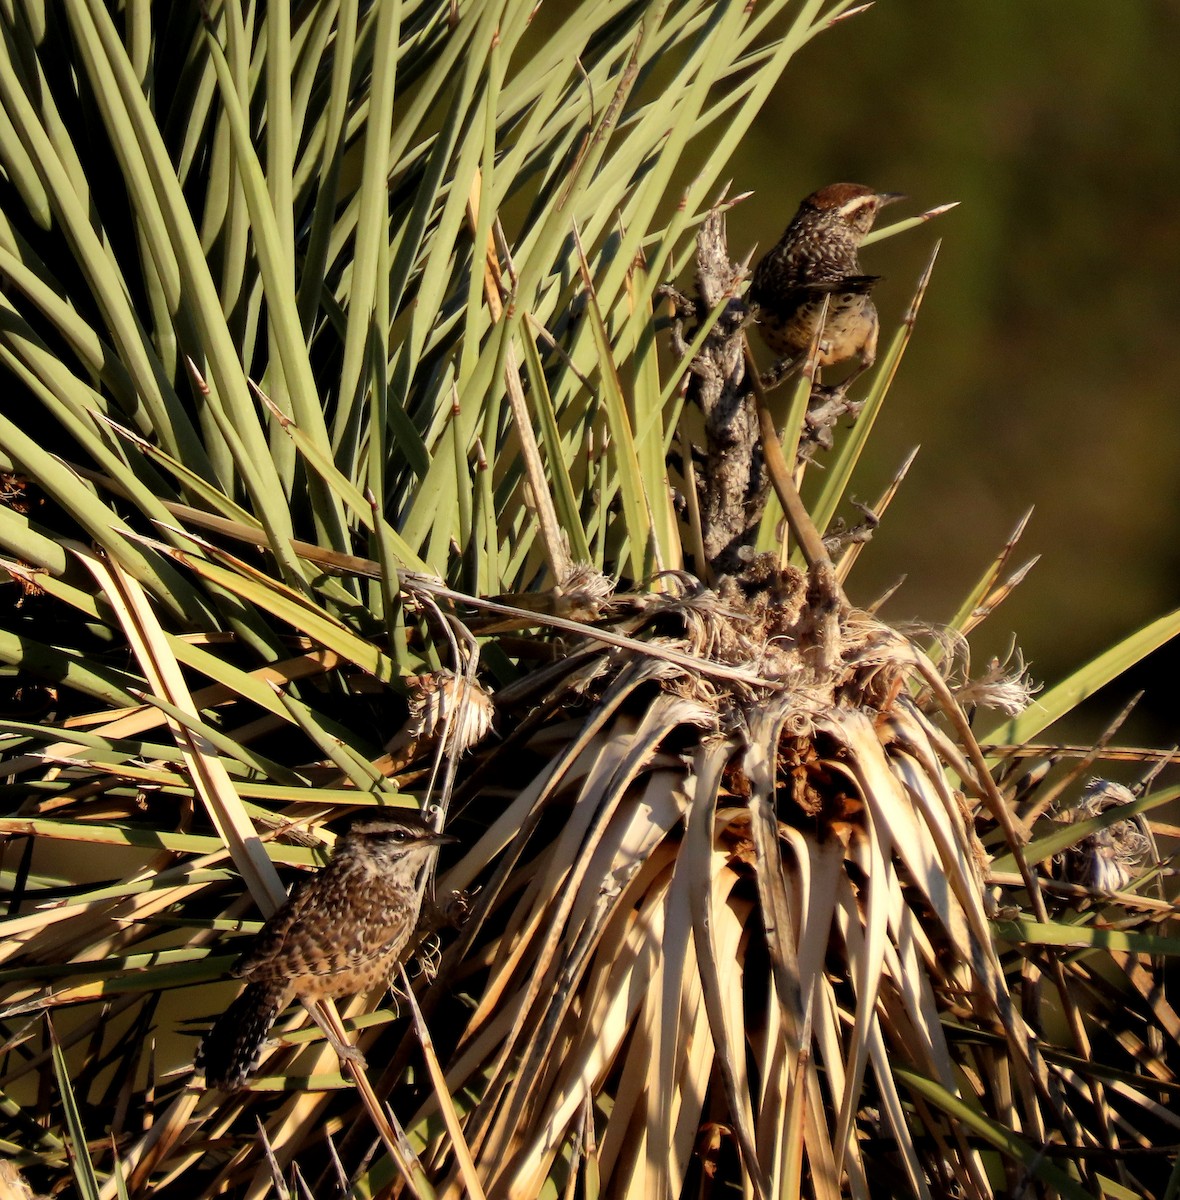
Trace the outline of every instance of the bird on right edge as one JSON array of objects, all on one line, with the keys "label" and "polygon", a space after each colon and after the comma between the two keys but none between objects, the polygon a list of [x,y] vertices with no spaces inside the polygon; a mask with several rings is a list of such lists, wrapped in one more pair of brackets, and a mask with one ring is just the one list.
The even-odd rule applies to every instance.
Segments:
[{"label": "bird on right edge", "polygon": [[776,386],[805,360],[816,332],[825,296],[829,304],[819,345],[818,366],[825,367],[858,357],[858,367],[835,389],[841,394],[875,363],[879,322],[870,291],[880,277],[863,274],[857,252],[882,208],[905,197],[898,193],[879,192],[856,183],[835,183],[822,188],[805,198],[778,243],[757,263],[748,294],[760,335],[779,360],[763,378],[763,387]]}]

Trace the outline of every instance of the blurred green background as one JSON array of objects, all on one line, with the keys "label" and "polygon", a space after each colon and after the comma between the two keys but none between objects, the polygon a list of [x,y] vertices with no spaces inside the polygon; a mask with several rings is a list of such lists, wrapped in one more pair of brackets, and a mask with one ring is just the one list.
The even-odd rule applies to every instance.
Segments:
[{"label": "blurred green background", "polygon": [[[849,179],[911,196],[890,219],[956,199],[961,206],[928,226],[865,249],[864,269],[887,276],[876,292],[887,345],[936,237],[944,243],[920,319],[852,490],[864,501],[874,500],[912,446],[923,447],[902,490],[850,580],[853,601],[871,601],[904,572],[908,579],[883,612],[892,619],[947,620],[1028,507],[1036,510],[1014,560],[1043,556],[1030,577],[972,638],[976,656],[1005,651],[1014,632],[1038,680],[1051,683],[1127,633],[1180,604],[1177,380],[1180,376],[1180,69],[1180,5],[1174,0],[881,0],[871,10],[839,24],[799,52],[734,168],[734,191],[756,191],[728,219],[732,253],[774,244],[802,196],[826,183]],[[1149,693],[1123,736],[1165,745],[1180,739],[1173,696],[1180,652],[1169,647],[1093,699],[1058,736],[1093,737],[1140,686]]]}]

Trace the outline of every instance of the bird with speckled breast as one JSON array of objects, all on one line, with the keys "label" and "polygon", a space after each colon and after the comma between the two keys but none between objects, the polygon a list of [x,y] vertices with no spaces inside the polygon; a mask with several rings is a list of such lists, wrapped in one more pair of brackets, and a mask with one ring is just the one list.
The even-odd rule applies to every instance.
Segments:
[{"label": "bird with speckled breast", "polygon": [[780,382],[804,361],[815,336],[826,298],[827,312],[819,342],[818,366],[826,367],[857,357],[859,365],[839,387],[842,392],[875,362],[879,324],[871,290],[880,277],[863,274],[859,259],[860,246],[882,208],[905,197],[898,193],[879,192],[856,183],[835,183],[806,196],[778,243],[757,263],[748,296],[761,337],[779,360],[766,377],[768,386]]},{"label": "bird with speckled breast", "polygon": [[[268,920],[230,971],[247,985],[216,1021],[199,1047],[195,1065],[204,1071],[206,1086],[230,1090],[243,1086],[257,1067],[270,1029],[293,999],[314,1001],[356,994],[386,982],[417,925],[430,862],[437,846],[457,839],[435,831],[420,818],[403,810],[390,810],[358,820],[336,842],[330,862],[301,885]],[[359,1058],[356,1049],[343,1045],[335,1046],[343,1058]]]}]

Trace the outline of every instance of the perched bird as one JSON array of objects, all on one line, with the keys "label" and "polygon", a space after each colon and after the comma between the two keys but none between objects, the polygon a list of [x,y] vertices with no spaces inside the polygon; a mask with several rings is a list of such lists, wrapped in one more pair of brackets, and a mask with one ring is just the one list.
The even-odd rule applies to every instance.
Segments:
[{"label": "perched bird", "polygon": [[[269,1030],[293,999],[318,1000],[359,993],[387,980],[418,922],[429,861],[435,848],[456,838],[436,832],[417,817],[401,810],[386,810],[357,822],[336,842],[330,862],[298,888],[269,919],[231,970],[247,986],[213,1025],[198,1049],[196,1067],[203,1067],[207,1086],[228,1090],[241,1087],[257,1067]],[[356,1057],[355,1049],[337,1046],[344,1057]]]},{"label": "perched bird", "polygon": [[805,198],[778,243],[756,264],[749,293],[761,337],[779,360],[764,382],[769,386],[779,382],[804,361],[814,337],[825,297],[829,305],[819,345],[818,366],[830,366],[858,356],[860,365],[841,385],[841,391],[875,363],[879,320],[870,293],[879,277],[862,274],[857,252],[881,208],[905,197],[895,193],[879,193],[860,184],[838,183],[822,188]]}]

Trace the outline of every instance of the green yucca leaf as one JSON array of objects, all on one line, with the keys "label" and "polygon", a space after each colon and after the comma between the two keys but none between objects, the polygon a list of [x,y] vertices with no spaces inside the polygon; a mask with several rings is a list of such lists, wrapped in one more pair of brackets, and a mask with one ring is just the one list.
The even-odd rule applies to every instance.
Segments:
[{"label": "green yucca leaf", "polygon": [[954,1115],[956,1120],[988,1142],[1023,1162],[1033,1176],[1051,1186],[1062,1196],[1074,1200],[1085,1200],[1091,1194],[1066,1173],[1043,1159],[1038,1149],[1028,1144],[1014,1132],[987,1119],[957,1098],[950,1095],[941,1086],[899,1066],[894,1072],[905,1086],[939,1108]]},{"label": "green yucca leaf", "polygon": [[533,328],[526,322],[521,325],[525,362],[532,398],[532,411],[541,432],[540,442],[547,453],[547,465],[554,492],[554,499],[562,529],[568,535],[571,554],[575,562],[591,562],[591,556],[570,471],[570,459],[579,447],[563,442]]},{"label": "green yucca leaf", "polygon": [[1032,739],[1103,686],[1156,649],[1180,634],[1180,610],[1174,610],[1133,633],[1080,668],[1064,680],[1037,696],[1021,715],[981,732],[979,741],[989,744],[1019,744]]},{"label": "green yucca leaf", "polygon": [[[209,46],[221,90],[221,97],[233,140],[237,166],[249,208],[250,224],[260,262],[271,335],[278,357],[272,364],[290,400],[291,412],[310,441],[321,450],[327,449],[328,435],[295,304],[291,245],[284,254],[283,233],[268,194],[267,179],[254,152],[244,114],[239,106],[228,64],[215,38],[209,37]],[[337,497],[322,489],[312,499],[318,530],[331,548],[344,550],[347,546],[344,514]],[[281,140],[276,151],[282,159]]]},{"label": "green yucca leaf", "polygon": [[68,1137],[65,1144],[70,1157],[75,1182],[82,1200],[100,1200],[100,1182],[94,1168],[87,1144],[87,1139],[69,1075],[69,1069],[53,1029],[53,1024],[48,1023],[54,1069],[64,1112]]},{"label": "green yucca leaf", "polygon": [[[250,397],[208,267],[162,140],[107,12],[94,0],[79,0],[68,7],[76,33],[75,44],[88,50],[82,57],[94,88],[109,99],[108,129],[127,162],[142,162],[148,183],[141,191],[131,191],[142,200],[141,219],[151,215],[148,205],[158,205],[161,221],[146,228],[155,266],[176,260],[179,287],[183,288],[208,366],[210,410],[270,539],[271,549],[292,580],[302,578],[289,546],[291,523],[289,510],[280,502],[283,492]],[[109,273],[98,263],[91,277],[97,282]]]}]

